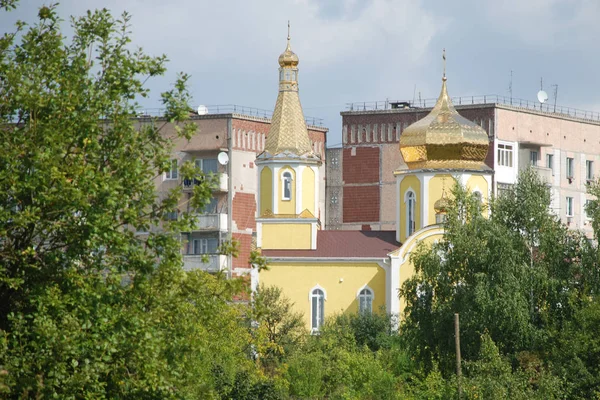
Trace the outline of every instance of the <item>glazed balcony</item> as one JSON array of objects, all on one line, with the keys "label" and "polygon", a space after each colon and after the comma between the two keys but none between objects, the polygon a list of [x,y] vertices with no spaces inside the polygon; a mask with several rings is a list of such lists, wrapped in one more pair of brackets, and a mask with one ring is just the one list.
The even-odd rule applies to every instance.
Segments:
[{"label": "glazed balcony", "polygon": [[199,269],[208,272],[218,272],[226,269],[227,263],[227,256],[218,254],[195,255],[191,255],[185,254],[183,257],[183,269],[187,271],[195,270]]},{"label": "glazed balcony", "polygon": [[192,231],[227,231],[228,227],[228,221],[227,214],[223,213],[208,213],[204,214],[196,214],[197,221]]}]

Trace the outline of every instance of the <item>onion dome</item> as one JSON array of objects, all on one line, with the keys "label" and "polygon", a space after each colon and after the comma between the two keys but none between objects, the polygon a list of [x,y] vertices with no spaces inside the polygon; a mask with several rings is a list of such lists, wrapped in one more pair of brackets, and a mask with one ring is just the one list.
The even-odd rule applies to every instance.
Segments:
[{"label": "onion dome", "polygon": [[427,116],[406,128],[402,133],[400,140],[400,151],[409,169],[454,169],[489,170],[484,161],[488,153],[489,143],[488,135],[483,128],[458,114],[452,103],[447,91],[446,83],[447,79],[444,71],[441,92],[435,105]]},{"label": "onion dome", "polygon": [[442,197],[435,202],[434,205],[434,209],[437,215],[438,214],[447,213],[447,211],[450,206],[450,201],[445,195],[445,193],[442,193]]},{"label": "onion dome", "polygon": [[299,64],[299,59],[297,55],[291,50],[290,37],[290,25],[288,20],[288,28],[287,45],[285,50],[279,57],[278,61],[280,66],[283,68],[287,67],[294,68]]}]

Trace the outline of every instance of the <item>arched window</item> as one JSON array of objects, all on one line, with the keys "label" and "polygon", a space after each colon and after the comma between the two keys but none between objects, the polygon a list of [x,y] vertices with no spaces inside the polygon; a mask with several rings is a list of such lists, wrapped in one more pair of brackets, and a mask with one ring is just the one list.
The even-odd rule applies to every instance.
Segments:
[{"label": "arched window", "polygon": [[361,313],[371,313],[372,309],[373,297],[374,299],[373,293],[370,289],[365,287],[360,291],[358,295],[359,311]]},{"label": "arched window", "polygon": [[406,209],[407,231],[407,237],[413,234],[416,226],[415,219],[415,209],[416,197],[413,191],[408,191],[406,194]]},{"label": "arched window", "polygon": [[292,186],[292,176],[290,172],[284,172],[282,176],[283,185],[283,189],[282,200],[291,200]]},{"label": "arched window", "polygon": [[481,192],[477,191],[474,191],[473,193],[473,197],[476,203],[477,209],[480,213],[481,212],[482,202],[482,196]]},{"label": "arched window", "polygon": [[324,306],[325,294],[323,290],[318,288],[316,288],[311,291],[311,332],[317,332],[324,322]]}]

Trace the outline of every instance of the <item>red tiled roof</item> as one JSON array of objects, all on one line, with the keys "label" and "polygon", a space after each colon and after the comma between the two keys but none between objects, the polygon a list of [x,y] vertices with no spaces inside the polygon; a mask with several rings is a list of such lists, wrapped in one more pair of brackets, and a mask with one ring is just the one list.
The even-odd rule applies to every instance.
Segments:
[{"label": "red tiled roof", "polygon": [[389,253],[397,249],[401,245],[395,239],[396,231],[354,231],[332,230],[319,230],[317,233],[317,250],[272,250],[262,249],[262,255],[269,258],[288,257],[334,258],[384,258]]}]

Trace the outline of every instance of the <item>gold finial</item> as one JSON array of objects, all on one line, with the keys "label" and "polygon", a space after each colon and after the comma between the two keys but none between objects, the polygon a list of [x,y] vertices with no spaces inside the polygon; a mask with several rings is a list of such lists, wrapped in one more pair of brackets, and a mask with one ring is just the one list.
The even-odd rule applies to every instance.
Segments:
[{"label": "gold finial", "polygon": [[445,47],[443,50],[443,80],[445,81],[447,80],[446,75],[446,56]]},{"label": "gold finial", "polygon": [[290,28],[290,22],[288,19],[288,30],[287,43],[285,51],[281,54],[278,61],[281,67],[297,67],[299,61],[297,55],[291,50],[291,46],[290,39],[291,41]]}]

